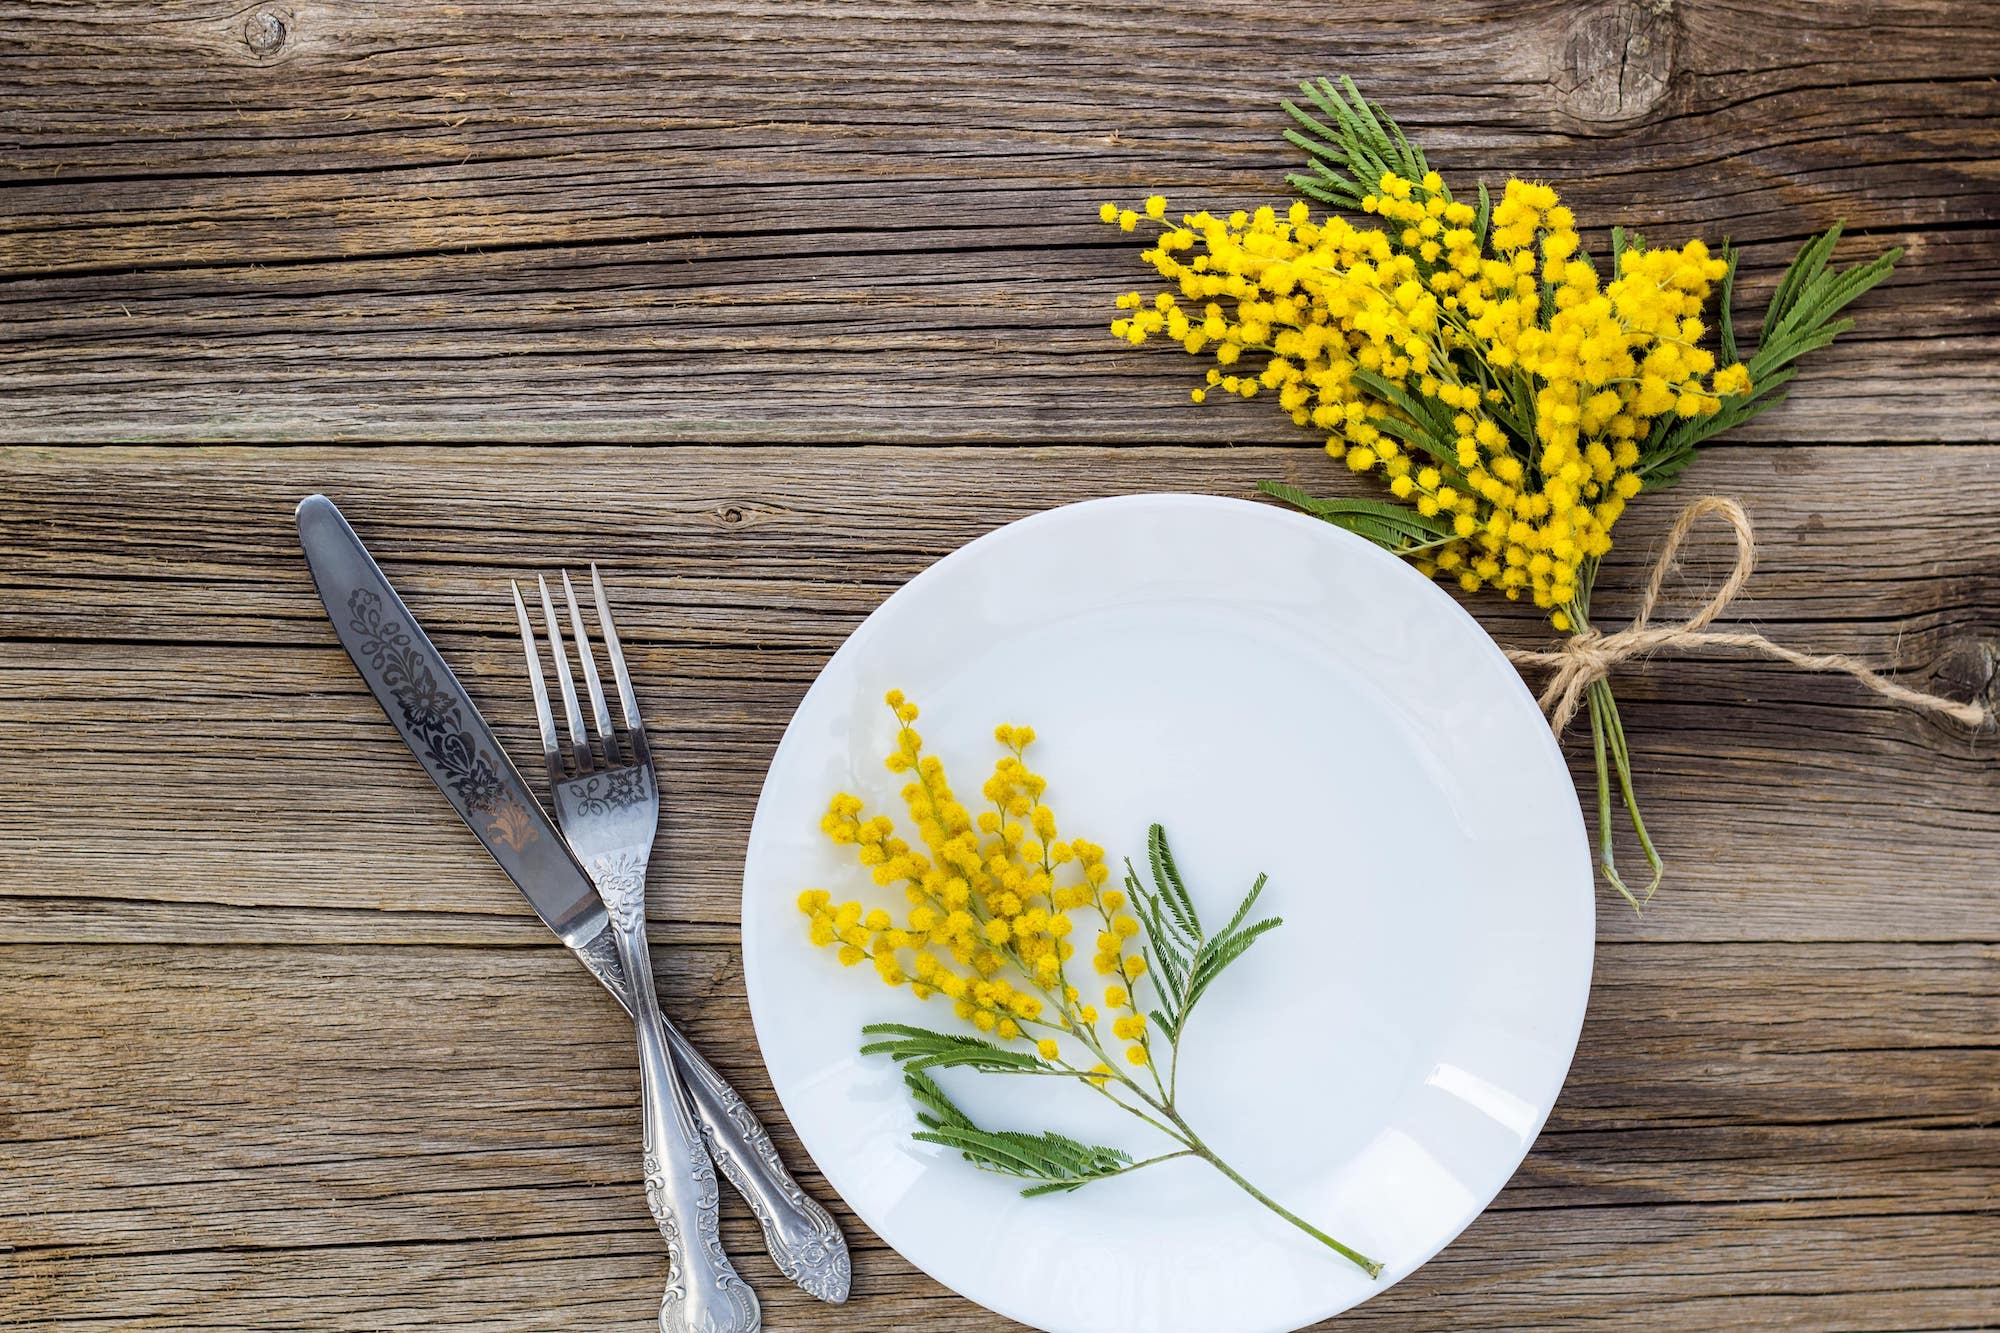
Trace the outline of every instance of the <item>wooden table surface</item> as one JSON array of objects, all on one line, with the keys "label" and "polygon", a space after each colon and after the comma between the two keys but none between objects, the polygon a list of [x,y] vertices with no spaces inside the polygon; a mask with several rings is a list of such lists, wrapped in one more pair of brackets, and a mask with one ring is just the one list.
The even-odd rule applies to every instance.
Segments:
[{"label": "wooden table surface", "polygon": [[[664,1267],[638,1188],[630,1033],[423,781],[333,639],[298,557],[290,508],[312,489],[336,496],[520,754],[526,752],[504,578],[591,555],[619,567],[635,674],[671,740],[671,806],[651,910],[668,1004],[768,1119],[777,1109],[752,1042],[736,951],[737,871],[761,774],[794,704],[842,637],[894,587],[955,546],[1019,515],[1086,496],[1170,488],[1242,496],[1263,476],[1341,488],[1322,452],[1262,402],[1190,406],[1187,358],[1120,347],[1103,331],[1112,297],[1139,278],[1133,244],[1094,222],[1100,198],[1265,201],[1292,160],[1274,103],[1299,76],[1349,71],[1418,133],[1453,180],[1552,179],[1589,222],[1739,239],[1752,305],[1805,234],[1846,218],[1854,256],[1901,244],[1907,258],[1783,408],[1704,455],[1684,490],[1740,496],[1759,525],[1763,562],[1734,616],[1789,644],[1853,653],[1962,699],[2000,695],[2000,12],[1975,0],[1543,0],[1473,4],[637,3],[18,0],[0,7],[0,390],[0,1093],[0,1328],[46,1330],[643,1328]],[[1344,1322],[1359,1327],[1965,1329],[1999,1324],[2000,743],[1774,664],[1662,658],[1620,678],[1642,789],[1672,880],[1643,920],[1605,896],[1590,1013],[1562,1102],[1516,1180],[1448,1251]],[[914,1271],[844,1214],[857,1255],[853,1303],[819,1308],[778,1282],[733,1199],[726,1232],[778,1330],[1010,1328]],[[1679,500],[1638,502],[1599,584],[1615,620]],[[1482,598],[1472,609],[1508,644],[1539,640],[1530,616]],[[790,1163],[827,1197],[792,1136],[779,1132]]]}]

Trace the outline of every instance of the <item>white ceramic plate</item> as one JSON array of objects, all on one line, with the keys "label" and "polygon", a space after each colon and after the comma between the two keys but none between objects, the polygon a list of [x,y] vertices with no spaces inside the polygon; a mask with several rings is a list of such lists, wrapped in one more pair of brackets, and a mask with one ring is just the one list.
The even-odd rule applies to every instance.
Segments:
[{"label": "white ceramic plate", "polygon": [[[1584,1015],[1594,939],[1593,871],[1571,778],[1532,699],[1495,644],[1450,598],[1401,561],[1324,523],[1261,504],[1186,495],[1143,495],[1068,506],[1009,525],[944,558],[885,601],[836,653],[801,704],[771,764],[750,838],[742,919],[746,979],[758,1040],[786,1113],[828,1181],[881,1238],[944,1285],[1014,1320],[1055,1332],[1244,1333],[1293,1329],[1341,1311],[1405,1277],[1463,1230],[1514,1172],[1559,1094]],[[1219,1155],[1308,1220],[1387,1265],[1376,1281],[1273,1216],[1200,1161],[1178,1160],[1067,1194],[1022,1200],[1016,1186],[910,1137],[915,1112],[891,1060],[857,1055],[862,1025],[888,1019],[956,1029],[943,1002],[922,1003],[808,945],[794,898],[806,886],[902,908],[817,828],[829,796],[844,789],[897,816],[902,779],[882,767],[895,733],[881,696],[896,686],[920,703],[927,750],[943,758],[958,790],[975,796],[997,755],[995,723],[1031,723],[1041,737],[1031,754],[1063,829],[1142,863],[1147,824],[1163,822],[1203,918],[1223,921],[1259,870],[1271,876],[1260,907],[1285,917],[1206,996],[1182,1044],[1181,1109]],[[940,1079],[973,1117],[989,1127],[1058,1130],[1145,1156],[1157,1150],[1154,1132],[1074,1085],[948,1070]]]}]

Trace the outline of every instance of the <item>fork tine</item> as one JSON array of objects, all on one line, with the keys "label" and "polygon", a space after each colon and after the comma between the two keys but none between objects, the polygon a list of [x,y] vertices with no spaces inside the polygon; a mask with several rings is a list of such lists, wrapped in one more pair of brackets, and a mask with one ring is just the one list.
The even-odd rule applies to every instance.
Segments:
[{"label": "fork tine", "polygon": [[579,773],[590,772],[594,766],[589,743],[567,659],[561,631],[545,578],[538,574],[537,579],[559,685],[564,702],[565,716],[572,743],[571,748]]},{"label": "fork tine", "polygon": [[553,776],[561,774],[561,749],[552,714],[544,676],[542,671],[537,644],[528,614],[517,582],[510,580],[520,628],[534,703],[546,760]]},{"label": "fork tine", "polygon": [[594,561],[591,565],[593,589],[607,656],[612,667],[623,713],[628,731],[641,735],[643,731],[638,705],[597,568]]},{"label": "fork tine", "polygon": [[607,762],[616,763],[618,759],[618,748],[599,673],[592,654],[587,633],[566,568],[561,575],[572,629],[598,735],[605,749]]}]

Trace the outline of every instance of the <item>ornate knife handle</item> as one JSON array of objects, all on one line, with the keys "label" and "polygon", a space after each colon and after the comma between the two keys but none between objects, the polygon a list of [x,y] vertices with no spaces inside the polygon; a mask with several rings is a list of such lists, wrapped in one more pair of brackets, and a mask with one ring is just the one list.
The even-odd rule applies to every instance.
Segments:
[{"label": "ornate knife handle", "polygon": [[[759,1223],[767,1249],[780,1272],[817,1299],[839,1304],[848,1297],[851,1278],[851,1258],[836,1222],[789,1174],[761,1122],[740,1096],[663,1013],[663,1028],[709,1150],[725,1177],[750,1206]],[[617,956],[614,932],[609,930],[575,950],[587,967],[629,1012],[637,1007]]]},{"label": "ornate knife handle", "polygon": [[809,1294],[825,1302],[844,1303],[849,1293],[852,1261],[836,1221],[790,1176],[763,1125],[745,1102],[669,1020],[664,1022],[665,1034],[696,1110],[711,1154],[724,1175],[748,1203],[763,1232],[766,1248],[783,1275]]},{"label": "ornate knife handle", "polygon": [[645,1142],[644,1165],[647,1202],[669,1251],[671,1270],[658,1317],[661,1333],[759,1333],[762,1312],[754,1292],[734,1270],[720,1240],[719,1191],[716,1175],[693,1117],[688,1095],[675,1069],[654,990],[644,928],[643,872],[632,878],[637,887],[599,861],[590,866],[613,920],[619,958],[633,991],[635,1024],[639,1045]]}]

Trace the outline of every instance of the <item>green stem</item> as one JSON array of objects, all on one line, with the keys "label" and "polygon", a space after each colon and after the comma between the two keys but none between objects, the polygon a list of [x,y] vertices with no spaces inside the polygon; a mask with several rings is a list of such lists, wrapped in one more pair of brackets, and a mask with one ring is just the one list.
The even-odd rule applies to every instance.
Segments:
[{"label": "green stem", "polygon": [[1602,712],[1600,697],[1595,685],[1588,689],[1587,697],[1590,713],[1598,799],[1599,861],[1600,869],[1606,878],[1637,910],[1639,904],[1616,871],[1609,776],[1605,735],[1607,724]]},{"label": "green stem", "polygon": [[[1133,1013],[1143,1023],[1139,1044],[1146,1054],[1146,1066],[1162,1104],[1172,1106],[1173,1093],[1161,1078],[1150,1040],[1152,1023],[1140,1012],[1136,995],[1131,992],[1138,978],[1123,977]],[[1175,1034],[1171,1059],[1177,1067],[1178,1044],[1178,1033]],[[1144,947],[1140,946],[1140,957],[1146,957]],[[1152,966],[1152,959],[1146,958],[1148,969]]]},{"label": "green stem", "polygon": [[[1609,883],[1639,912],[1663,880],[1664,863],[1650,837],[1637,803],[1629,748],[1609,679],[1598,679],[1587,687],[1586,698],[1589,708],[1597,783],[1599,869]],[[1616,863],[1612,778],[1617,775],[1617,795],[1628,816],[1652,877],[1643,891],[1635,894],[1618,871]],[[1587,598],[1596,571],[1593,564],[1586,577],[1583,592],[1568,608],[1576,633],[1588,630]]]},{"label": "green stem", "polygon": [[1121,1073],[1116,1073],[1117,1080],[1168,1119],[1172,1127],[1161,1123],[1095,1083],[1089,1084],[1113,1104],[1151,1125],[1185,1147],[1169,1156],[1194,1155],[1207,1162],[1264,1206],[1366,1271],[1371,1278],[1379,1276],[1382,1265],[1338,1241],[1265,1194],[1216,1155],[1185,1122],[1170,1099],[1163,1103],[1154,1102],[1133,1080]]},{"label": "green stem", "polygon": [[1608,679],[1596,683],[1592,688],[1601,691],[1603,712],[1608,720],[1607,734],[1611,742],[1611,754],[1618,779],[1622,801],[1651,872],[1651,880],[1638,898],[1641,903],[1649,900],[1663,879],[1664,863],[1648,833],[1636,799],[1630,755],[1622,723]]},{"label": "green stem", "polygon": [[1085,1075],[1086,1084],[1114,1105],[1141,1120],[1176,1141],[1186,1142],[1184,1138],[1168,1125],[1139,1109],[1113,1093],[1097,1079],[1104,1077],[1116,1077],[1121,1085],[1131,1089],[1140,1099],[1172,1118],[1171,1108],[1159,1106],[1137,1085],[1114,1070],[1110,1076],[1099,1076]]},{"label": "green stem", "polygon": [[1115,1175],[1127,1174],[1148,1166],[1180,1158],[1198,1155],[1190,1148],[1183,1148],[1132,1163],[1120,1169]]},{"label": "green stem", "polygon": [[1274,1213],[1361,1268],[1372,1278],[1378,1278],[1383,1268],[1382,1264],[1343,1244],[1268,1196],[1220,1158],[1200,1140],[1173,1109],[1169,1108],[1168,1113],[1182,1132],[1183,1138],[1194,1154],[1207,1162],[1249,1195]]}]

